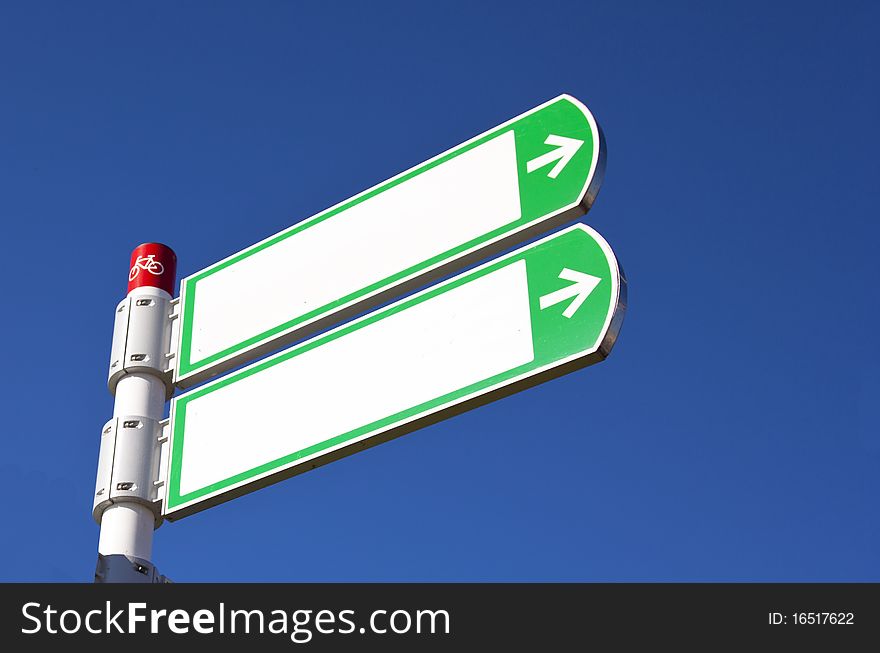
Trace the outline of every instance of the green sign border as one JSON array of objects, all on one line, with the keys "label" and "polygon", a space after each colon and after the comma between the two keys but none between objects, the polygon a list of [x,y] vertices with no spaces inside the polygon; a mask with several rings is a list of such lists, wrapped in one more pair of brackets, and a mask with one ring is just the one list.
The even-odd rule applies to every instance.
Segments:
[{"label": "green sign border", "polygon": [[[178,397],[172,400],[170,455],[163,512],[172,521],[366,448],[555,377],[605,359],[616,340],[626,307],[626,283],[611,248],[601,236],[585,224],[576,224],[553,235],[322,335]],[[559,319],[576,338],[560,345],[558,334],[539,324],[548,320],[543,311],[533,312],[533,337],[535,341],[535,358],[530,362],[384,418],[182,496],[179,492],[187,407],[188,402],[280,363],[511,264],[547,250],[555,263],[566,263],[571,257],[559,257],[559,243],[571,249],[585,235],[601,249],[608,267],[610,284],[598,286],[595,301],[608,302],[602,321],[590,327],[590,310],[580,309],[582,322]],[[530,296],[533,303],[549,288],[535,288],[529,271]]]},{"label": "green sign border", "polygon": [[[182,387],[190,386],[345,319],[452,271],[452,267],[461,267],[585,214],[593,203],[604,174],[605,144],[596,121],[586,106],[571,96],[563,94],[507,122],[312,217],[182,280],[181,285],[181,322],[175,367],[175,382]],[[198,282],[209,276],[472,149],[512,129],[515,133],[520,185],[521,217],[501,227],[309,312],[299,316],[198,361],[191,361],[192,329]],[[582,138],[584,143],[559,176],[548,185],[545,171],[526,172],[526,160],[546,152],[546,145],[539,150],[522,135],[528,129],[559,132],[565,136]],[[587,160],[587,174],[580,180]]]}]

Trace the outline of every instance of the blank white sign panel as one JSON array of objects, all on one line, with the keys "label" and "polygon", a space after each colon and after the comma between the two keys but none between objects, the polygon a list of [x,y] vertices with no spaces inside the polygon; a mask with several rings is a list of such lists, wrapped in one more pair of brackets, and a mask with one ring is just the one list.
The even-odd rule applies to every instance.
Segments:
[{"label": "blank white sign panel", "polygon": [[195,363],[287,322],[293,317],[303,315],[521,218],[521,213],[514,131],[509,131],[445,163],[412,178],[200,280],[193,308],[193,328],[191,361]]},{"label": "blank white sign panel", "polygon": [[534,360],[526,262],[520,260],[385,318],[191,400],[187,405],[185,434],[181,464],[180,492],[184,495],[477,382]]}]

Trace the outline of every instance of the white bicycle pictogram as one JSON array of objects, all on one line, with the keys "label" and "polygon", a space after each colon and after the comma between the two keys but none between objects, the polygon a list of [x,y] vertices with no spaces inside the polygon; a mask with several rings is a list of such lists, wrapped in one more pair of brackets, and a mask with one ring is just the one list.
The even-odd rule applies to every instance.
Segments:
[{"label": "white bicycle pictogram", "polygon": [[130,271],[129,277],[129,281],[133,281],[138,275],[141,269],[152,274],[157,276],[162,275],[164,271],[164,267],[161,262],[155,260],[155,254],[150,254],[146,256],[139,256]]}]

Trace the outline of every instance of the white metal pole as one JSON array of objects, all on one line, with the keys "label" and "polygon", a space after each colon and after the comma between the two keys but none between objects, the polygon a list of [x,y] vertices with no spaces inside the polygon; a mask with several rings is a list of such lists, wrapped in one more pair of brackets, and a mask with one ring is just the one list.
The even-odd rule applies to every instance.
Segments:
[{"label": "white metal pole", "polygon": [[[121,554],[151,561],[154,524],[154,513],[144,505],[133,502],[121,502],[112,505],[103,511],[98,549],[100,554],[105,555]],[[113,416],[117,418],[128,416],[141,416],[159,421],[163,419],[166,391],[165,383],[155,375],[142,373],[131,373],[119,379],[116,390]],[[138,288],[129,292],[129,297],[144,296],[144,291]]]},{"label": "white metal pole", "polygon": [[163,580],[152,563],[153,532],[162,521],[153,499],[157,477],[159,422],[163,419],[165,403],[171,392],[170,379],[166,370],[170,336],[169,308],[176,271],[176,257],[171,249],[156,243],[147,243],[133,250],[127,299],[117,307],[117,320],[112,350],[109,386],[115,397],[113,418],[105,428],[99,461],[98,480],[93,514],[100,525],[96,582],[159,582]]}]

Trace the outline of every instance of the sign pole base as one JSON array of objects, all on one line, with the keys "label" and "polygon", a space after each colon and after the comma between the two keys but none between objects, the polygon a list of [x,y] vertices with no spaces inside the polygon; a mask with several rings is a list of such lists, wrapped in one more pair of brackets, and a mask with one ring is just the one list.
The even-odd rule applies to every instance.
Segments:
[{"label": "sign pole base", "polygon": [[172,581],[159,573],[155,566],[147,560],[118,554],[103,555],[99,553],[95,574],[95,583],[171,583]]}]

